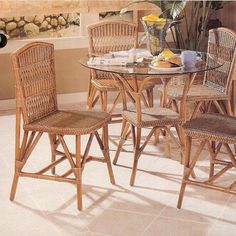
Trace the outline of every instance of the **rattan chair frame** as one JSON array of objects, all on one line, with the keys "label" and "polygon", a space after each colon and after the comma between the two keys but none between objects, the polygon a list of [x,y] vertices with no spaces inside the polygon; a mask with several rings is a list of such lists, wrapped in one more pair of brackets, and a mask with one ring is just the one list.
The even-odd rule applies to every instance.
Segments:
[{"label": "rattan chair frame", "polygon": [[[123,50],[128,50],[133,48],[137,48],[138,44],[138,32],[136,24],[128,21],[118,20],[108,21],[106,20],[87,26],[89,45],[89,55],[93,56],[102,55],[111,52]],[[88,85],[87,108],[92,109],[100,98],[101,108],[103,111],[107,111],[112,114],[114,114],[115,108],[120,99],[122,101],[121,95],[117,86],[115,82],[111,77],[110,73],[98,71],[91,69],[90,72],[90,79]],[[153,92],[154,84],[147,84],[144,89],[146,92],[146,99],[143,93],[142,97],[144,102],[148,106],[153,106]],[[113,102],[110,110],[108,111],[108,93],[112,91],[118,92]],[[116,41],[113,43],[114,39]]]},{"label": "rattan chair frame", "polygon": [[[207,52],[217,58],[219,62],[223,62],[223,66],[211,71],[206,71],[204,75],[203,83],[201,85],[197,84],[192,84],[189,92],[187,96],[187,102],[193,102],[195,105],[192,114],[189,115],[190,120],[196,117],[201,113],[209,112],[213,109],[216,109],[219,113],[224,114],[233,115],[231,104],[232,85],[233,79],[236,75],[236,68],[235,64],[236,52],[236,33],[229,29],[222,27],[219,28],[210,30],[209,33],[208,48]],[[179,112],[178,103],[181,99],[181,93],[177,92],[182,90],[184,86],[178,85],[168,85],[168,89],[167,96],[169,101],[165,105]],[[203,93],[204,89],[208,92]]]},{"label": "rattan chair frame", "polygon": [[[87,162],[93,160],[106,163],[111,183],[115,183],[109,155],[108,136],[108,124],[111,118],[109,114],[98,112],[93,116],[102,115],[102,118],[91,127],[87,126],[70,127],[66,122],[59,128],[54,125],[46,124],[50,118],[54,119],[55,115],[59,114],[59,118],[67,113],[74,121],[81,112],[75,112],[59,111],[57,106],[55,68],[54,63],[54,48],[53,44],[42,42],[33,42],[22,47],[12,54],[12,62],[16,84],[16,123],[15,146],[15,171],[10,196],[10,201],[14,200],[19,177],[28,177],[76,184],[77,188],[77,209],[82,210],[82,172]],[[43,134],[44,133],[48,134],[51,148],[51,162],[42,169],[36,172],[32,172],[23,170],[24,167]],[[96,139],[101,149],[103,157],[95,157],[88,154],[94,137]],[[75,135],[75,154],[70,151],[65,141],[65,135]],[[64,161],[68,161],[70,167],[65,173],[59,174],[55,174],[55,167]],[[83,156],[81,148],[81,136],[86,134],[89,135],[88,141]],[[21,119],[23,116],[23,137],[21,140]],[[88,111],[84,111],[84,119],[88,119]],[[102,128],[102,137],[97,131]],[[57,150],[60,144],[63,151]]]},{"label": "rattan chair frame", "polygon": [[[152,77],[148,77],[144,78],[141,84],[138,83],[136,78],[134,76],[132,84],[137,85],[132,87],[122,75],[116,74],[114,72],[113,77],[116,80],[122,95],[123,107],[122,118],[123,116],[122,128],[122,132],[121,136],[115,156],[113,160],[113,164],[116,165],[121,151],[124,144],[128,137],[132,134],[132,138],[134,150],[134,158],[131,177],[130,180],[130,185],[133,186],[135,182],[136,175],[138,163],[140,157],[146,146],[155,132],[161,129],[166,131],[169,136],[179,147],[181,152],[183,144],[181,138],[182,131],[181,127],[183,120],[178,114],[169,109],[159,107],[159,110],[157,107],[145,108],[142,107],[142,91],[145,84],[151,81],[153,82],[159,78]],[[131,110],[127,106],[127,94],[132,97],[135,101],[135,109]],[[145,140],[141,144],[142,130],[144,128],[149,128],[150,130],[149,134],[145,138]],[[175,127],[177,131],[179,138],[175,137],[170,130],[171,127]],[[145,121],[145,115],[152,117],[151,120]],[[130,118],[127,112],[133,114],[134,114],[134,119]]]},{"label": "rattan chair frame", "polygon": [[[236,132],[233,136],[231,129],[231,134],[227,134],[227,132],[221,133],[217,128],[211,129],[211,125],[214,124],[218,125],[226,122],[233,127],[234,132],[235,130],[236,118],[232,116],[223,115],[217,114],[206,114],[199,118],[194,119],[188,122],[184,125],[185,139],[185,159],[183,177],[181,185],[177,207],[181,208],[184,195],[187,184],[194,185],[206,188],[222,191],[228,193],[236,194],[236,183],[235,179],[234,182],[228,186],[223,186],[215,183],[225,172],[232,168],[236,169],[236,159],[233,153],[229,144],[236,144]],[[194,169],[199,159],[204,147],[206,147],[210,155],[210,161],[209,176],[207,180],[201,181],[197,180],[196,177],[192,178],[191,177],[194,173]],[[225,152],[228,156],[230,160],[223,160],[221,156],[221,158],[217,158],[223,146],[225,148]],[[191,153],[192,141],[193,139],[199,143],[195,153]],[[223,167],[220,170],[215,168],[216,165]],[[210,118],[209,121],[206,119],[202,120],[202,117]],[[204,121],[204,128],[201,126]]]}]

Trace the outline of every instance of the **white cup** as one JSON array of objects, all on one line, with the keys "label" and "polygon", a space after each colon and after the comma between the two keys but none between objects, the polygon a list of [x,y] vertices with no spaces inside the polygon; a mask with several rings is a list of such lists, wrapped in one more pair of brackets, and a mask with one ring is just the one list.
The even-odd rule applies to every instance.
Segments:
[{"label": "white cup", "polygon": [[196,52],[192,51],[188,51],[189,50],[185,51],[182,51],[181,55],[181,59],[182,65],[187,66],[185,67],[190,67],[195,66],[197,60],[197,56]]}]

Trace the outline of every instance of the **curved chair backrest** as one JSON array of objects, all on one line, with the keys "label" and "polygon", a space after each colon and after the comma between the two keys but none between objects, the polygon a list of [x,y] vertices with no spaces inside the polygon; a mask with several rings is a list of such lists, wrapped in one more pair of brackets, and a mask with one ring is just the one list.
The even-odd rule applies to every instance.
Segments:
[{"label": "curved chair backrest", "polygon": [[128,50],[132,48],[136,48],[137,46],[138,34],[137,25],[133,23],[126,21],[116,20],[118,21],[104,21],[87,26],[89,42],[89,54],[103,54],[112,51]]},{"label": "curved chair backrest", "polygon": [[217,69],[210,71],[206,72],[204,80],[204,85],[211,87],[225,94],[229,94],[232,81],[232,74],[234,70],[235,65],[236,49],[236,33],[233,31],[226,28],[221,27],[219,28],[213,29],[209,31],[208,48],[208,53],[213,55],[221,62],[223,62],[223,66],[222,66]]},{"label": "curved chair backrest", "polygon": [[19,49],[11,56],[14,72],[16,83],[16,92],[17,106],[20,106],[22,110],[24,120],[24,124],[27,124],[37,120],[50,114],[57,110],[56,89],[55,73],[54,60],[54,48],[53,44],[46,43],[42,42],[33,42]]},{"label": "curved chair backrest", "polygon": [[[127,21],[118,20],[114,21],[103,21],[87,26],[88,33],[89,47],[89,55],[102,55],[109,52],[119,51],[124,50],[128,50],[132,48],[136,48],[138,43],[138,34],[137,25]],[[92,78],[95,79],[106,79],[106,78],[110,79],[110,75],[111,74],[97,71],[92,71]]]}]

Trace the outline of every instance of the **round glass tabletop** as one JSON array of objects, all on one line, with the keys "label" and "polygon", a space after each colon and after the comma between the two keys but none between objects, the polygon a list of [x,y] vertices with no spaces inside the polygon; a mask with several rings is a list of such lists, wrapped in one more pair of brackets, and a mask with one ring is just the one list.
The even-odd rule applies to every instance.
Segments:
[{"label": "round glass tabletop", "polygon": [[[196,52],[197,56],[197,63],[193,66],[182,66],[179,68],[174,67],[168,68],[156,68],[151,65],[151,59],[144,62],[138,63],[128,63],[125,65],[104,65],[106,64],[97,65],[91,64],[87,62],[93,58],[88,56],[80,59],[79,62],[84,66],[88,68],[100,71],[106,72],[123,74],[132,75],[143,75],[147,76],[158,75],[171,75],[186,74],[193,73],[202,72],[215,69],[221,67],[224,63],[214,56],[214,55],[202,52]],[[174,54],[181,55],[182,50],[174,50]]]}]

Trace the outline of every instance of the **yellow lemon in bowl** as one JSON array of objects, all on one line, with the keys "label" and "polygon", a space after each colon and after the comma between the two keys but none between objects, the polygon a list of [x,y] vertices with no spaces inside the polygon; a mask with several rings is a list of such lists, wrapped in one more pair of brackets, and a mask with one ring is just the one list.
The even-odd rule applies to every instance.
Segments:
[{"label": "yellow lemon in bowl", "polygon": [[149,15],[143,17],[142,19],[146,21],[158,21],[159,17],[153,14],[149,14]]},{"label": "yellow lemon in bowl", "polygon": [[165,58],[170,58],[175,57],[175,54],[169,49],[164,49],[161,53],[161,55]]}]

